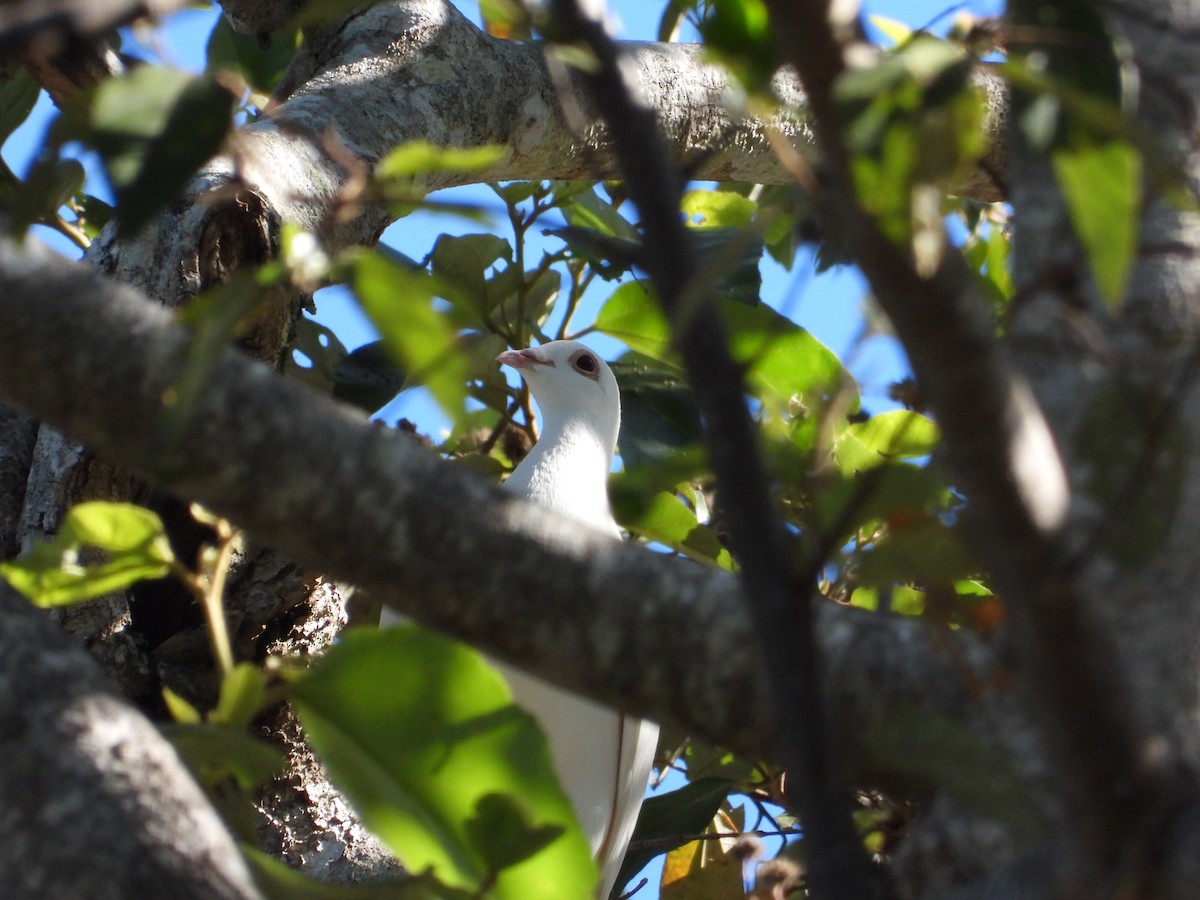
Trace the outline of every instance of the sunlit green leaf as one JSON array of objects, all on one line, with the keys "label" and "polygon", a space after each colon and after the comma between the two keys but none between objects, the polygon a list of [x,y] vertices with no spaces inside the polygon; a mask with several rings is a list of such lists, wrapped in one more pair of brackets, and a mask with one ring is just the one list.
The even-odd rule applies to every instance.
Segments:
[{"label": "sunlit green leaf", "polygon": [[[150,510],[129,504],[95,501],[80,504],[67,511],[55,537],[37,543],[27,552],[14,560],[0,563],[0,573],[12,586],[39,606],[52,607],[89,599],[122,589],[141,580],[160,578],[168,574],[173,555],[160,519]],[[85,547],[103,551],[103,559],[86,560],[80,556]]]},{"label": "sunlit green leaf", "polygon": [[868,21],[893,43],[898,45],[909,39],[912,34],[912,29],[907,25],[897,20],[883,15],[875,14],[868,16]]},{"label": "sunlit green leaf", "polygon": [[215,724],[241,727],[249,724],[262,708],[266,692],[266,673],[258,666],[244,662],[237,665],[223,677],[220,687],[218,703],[210,715],[210,720]]},{"label": "sunlit green leaf", "polygon": [[530,9],[518,0],[479,0],[480,12],[486,32],[500,38],[515,40],[529,40],[533,37]]},{"label": "sunlit green leaf", "polygon": [[[637,243],[641,238],[633,225],[610,203],[604,200],[589,186],[587,190],[571,193],[569,201],[562,205],[562,213],[570,225],[592,229],[605,236]],[[555,193],[561,199],[561,194]]]},{"label": "sunlit green leaf", "polygon": [[620,340],[632,349],[661,364],[679,366],[670,348],[671,332],[669,323],[647,288],[641,282],[631,281],[619,286],[605,303],[595,321],[596,329]]},{"label": "sunlit green leaf", "polygon": [[771,25],[766,4],[759,0],[712,0],[706,5],[707,13],[699,25],[706,49],[714,53],[729,68],[742,84],[753,90],[764,90],[781,62],[775,31]]},{"label": "sunlit green leaf", "polygon": [[673,493],[658,493],[646,506],[636,509],[617,507],[614,512],[621,525],[648,540],[657,542],[697,560],[708,562],[727,570],[733,570],[734,564],[731,556],[711,528],[699,522],[695,513]]},{"label": "sunlit green leaf", "polygon": [[852,436],[868,449],[882,457],[890,459],[904,459],[928,456],[937,445],[940,435],[936,423],[919,413],[906,410],[894,410],[873,416],[865,422],[850,424],[842,434]]},{"label": "sunlit green leaf", "polygon": [[[410,626],[379,632],[350,632],[295,685],[295,701],[307,735],[335,782],[355,806],[365,824],[415,873],[429,869],[437,878],[457,888],[476,889],[496,875],[490,896],[518,898],[559,896],[585,898],[594,887],[596,873],[587,844],[554,775],[545,739],[528,715],[514,706],[505,681],[476,652],[423,629]],[[550,837],[549,828],[562,830],[529,856],[495,874],[497,855],[513,860]],[[516,833],[490,835],[480,828],[480,821],[493,821],[500,815]]]},{"label": "sunlit green leaf", "polygon": [[689,223],[698,228],[738,228],[746,226],[752,221],[758,205],[753,201],[732,191],[706,190],[695,189],[685,193],[682,203],[682,209]]},{"label": "sunlit green leaf", "polygon": [[489,168],[502,161],[510,151],[506,147],[495,145],[485,145],[468,148],[441,147],[425,140],[413,140],[395,147],[375,166],[374,175],[377,179],[389,179],[408,178],[438,172],[475,172]]}]

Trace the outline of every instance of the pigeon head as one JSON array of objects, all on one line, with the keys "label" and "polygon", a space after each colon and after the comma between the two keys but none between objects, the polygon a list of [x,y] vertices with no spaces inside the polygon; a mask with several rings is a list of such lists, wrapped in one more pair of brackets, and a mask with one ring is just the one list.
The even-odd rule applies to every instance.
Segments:
[{"label": "pigeon head", "polygon": [[616,379],[606,362],[592,349],[576,341],[553,341],[534,348],[505,351],[496,360],[517,369],[529,388],[543,416],[543,432],[552,434],[571,427],[581,425],[592,429],[611,455],[615,448],[620,422],[620,397]]}]

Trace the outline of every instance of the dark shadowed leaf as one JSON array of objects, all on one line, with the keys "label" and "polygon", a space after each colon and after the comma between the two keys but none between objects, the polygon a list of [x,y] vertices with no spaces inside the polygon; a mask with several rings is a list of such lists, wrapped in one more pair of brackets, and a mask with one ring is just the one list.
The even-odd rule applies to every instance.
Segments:
[{"label": "dark shadowed leaf", "polygon": [[[729,780],[718,778],[701,778],[690,782],[678,790],[648,798],[644,803],[630,844],[676,836],[702,834],[713,819],[732,786]],[[618,888],[626,883],[654,857],[673,848],[658,845],[652,848],[640,849],[632,847],[626,855],[616,883]],[[674,846],[682,846],[686,841],[682,840]]]},{"label": "dark shadowed leaf", "polygon": [[117,216],[123,230],[137,231],[159,207],[175,198],[200,165],[216,154],[230,127],[235,97],[215,81],[164,68],[141,66],[124,75],[104,82],[96,90],[90,111],[92,131],[90,139],[101,155],[117,201]]},{"label": "dark shadowed leaf", "polygon": [[867,736],[867,752],[878,772],[895,771],[906,780],[924,783],[946,791],[970,809],[1007,823],[1014,833],[1026,840],[1036,840],[1046,828],[1038,813],[1038,806],[1004,754],[986,745],[964,725],[914,707],[892,709]]},{"label": "dark shadowed leaf", "polygon": [[1108,390],[1089,402],[1075,437],[1075,452],[1086,464],[1083,486],[1090,499],[1104,511],[1099,537],[1106,550],[1125,565],[1136,566],[1160,550],[1169,537],[1182,497],[1184,480],[1188,466],[1190,438],[1178,410],[1171,409],[1171,401],[1155,389],[1128,385]]},{"label": "dark shadowed leaf", "polygon": [[683,381],[679,372],[636,353],[630,353],[612,366],[621,390],[622,400],[622,425],[619,440],[619,448],[626,467],[631,468],[665,461],[684,448],[700,443],[702,432],[699,411],[690,390]]},{"label": "dark shadowed leaf", "polygon": [[18,67],[0,82],[0,144],[4,143],[11,135],[26,119],[36,103],[40,90],[38,83],[24,67]]},{"label": "dark shadowed leaf", "polygon": [[339,360],[334,366],[333,396],[337,399],[355,406],[369,413],[376,412],[393,399],[403,387],[406,374],[395,363],[385,349],[382,341],[374,341],[358,348]]},{"label": "dark shadowed leaf", "polygon": [[210,34],[206,48],[206,71],[211,74],[222,70],[236,72],[254,92],[267,96],[275,89],[295,55],[299,44],[299,30],[294,28],[279,31],[263,36],[242,34],[233,30],[227,19],[221,17]]}]

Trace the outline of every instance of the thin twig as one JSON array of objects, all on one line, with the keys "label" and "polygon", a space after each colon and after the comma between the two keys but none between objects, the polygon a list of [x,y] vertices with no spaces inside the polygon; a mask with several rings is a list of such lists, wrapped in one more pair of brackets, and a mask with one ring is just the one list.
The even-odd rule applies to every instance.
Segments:
[{"label": "thin twig", "polygon": [[808,827],[813,897],[870,897],[878,895],[878,885],[851,818],[848,792],[841,787],[833,754],[827,744],[814,633],[813,590],[797,581],[789,541],[771,498],[769,481],[746,401],[742,368],[730,356],[724,325],[715,309],[710,291],[699,287],[696,255],[680,213],[683,183],[670,161],[653,111],[632,97],[620,65],[619,49],[599,21],[585,17],[574,0],[554,0],[552,25],[563,39],[585,43],[597,59],[596,71],[583,74],[606,125],[631,197],[642,216],[646,250],[641,261],[672,324],[673,334],[701,410],[709,452],[770,678],[778,727],[780,756],[790,772],[791,801]]}]

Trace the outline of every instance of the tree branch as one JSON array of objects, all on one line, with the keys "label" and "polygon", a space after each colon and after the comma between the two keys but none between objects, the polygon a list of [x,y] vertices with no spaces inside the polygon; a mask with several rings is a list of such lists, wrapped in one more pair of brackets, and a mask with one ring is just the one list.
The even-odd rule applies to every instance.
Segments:
[{"label": "tree branch", "polygon": [[[311,569],[354,582],[417,620],[445,631],[552,681],[618,707],[675,723],[706,740],[759,756],[774,755],[775,725],[751,619],[735,578],[621,543],[533,506],[429,454],[405,436],[377,426],[231,350],[218,359],[203,398],[172,444],[163,443],[164,404],[185,369],[187,334],[163,309],[78,264],[0,244],[0,328],[7,337],[6,365],[0,368],[0,397],[40,416],[113,460],[137,469],[166,489],[207,506]],[[961,719],[989,662],[968,636],[949,637],[916,622],[821,604],[819,626],[842,734],[863,734],[891,703],[908,703]]]},{"label": "tree branch", "polygon": [[53,624],[53,620],[0,582],[0,755],[0,831],[0,893],[7,897],[83,897],[110,900],[167,895],[182,898],[257,898],[259,894],[238,851],[222,822],[162,736],[112,688],[89,657]]},{"label": "tree branch", "polygon": [[[466,147],[494,144],[509,148],[507,157],[487,172],[430,175],[430,190],[472,182],[505,180],[603,178],[617,171],[609,142],[578,76],[569,79],[569,100],[586,127],[579,133],[560,111],[540,43],[502,40],[483,33],[445,0],[409,0],[403,3],[383,3],[358,11],[324,36],[296,65],[306,74],[302,83],[266,117],[239,131],[229,156],[214,162],[195,190],[209,191],[248,185],[268,198],[279,218],[301,223],[324,236],[332,248],[372,244],[393,217],[387,210],[365,205],[360,214],[335,225],[335,213],[346,204],[346,187],[399,143],[419,138],[443,146]],[[631,67],[654,101],[674,163],[699,161],[693,177],[742,182],[789,183],[791,178],[771,147],[772,133],[802,155],[811,155],[811,143],[804,100],[794,76],[782,71],[776,80],[781,109],[767,121],[730,111],[728,78],[723,70],[702,60],[699,45],[632,43],[626,45]],[[969,189],[994,199],[997,189],[993,180],[975,179]],[[342,164],[349,158],[362,165],[361,172],[348,173]],[[1004,104],[1002,90],[995,93],[998,110]]]},{"label": "tree branch", "polygon": [[981,559],[990,570],[1011,613],[1024,667],[1023,675],[1057,755],[1057,770],[1075,808],[1072,816],[1091,858],[1111,858],[1134,823],[1156,820],[1165,800],[1176,787],[1173,778],[1143,751],[1152,736],[1140,716],[1112,638],[1094,618],[1064,567],[1068,559],[1064,537],[1070,502],[1066,473],[1049,427],[1028,386],[1001,351],[982,300],[975,295],[960,257],[950,252],[930,277],[919,276],[906,249],[891,242],[857,203],[833,89],[844,68],[843,48],[832,31],[827,3],[797,4],[768,0],[786,50],[805,84],[822,152],[837,228],[852,239],[857,261],[901,339],[939,425],[955,479],[971,500],[970,522]]}]

